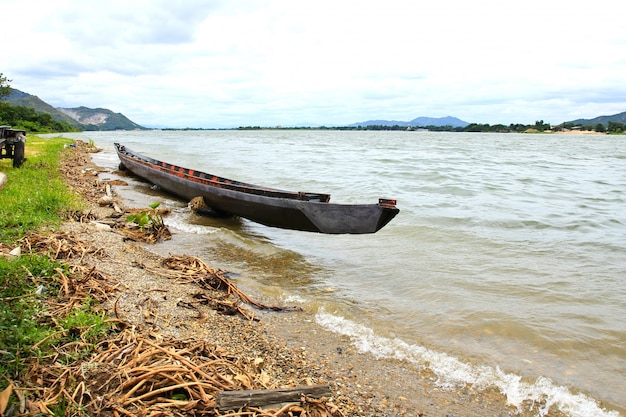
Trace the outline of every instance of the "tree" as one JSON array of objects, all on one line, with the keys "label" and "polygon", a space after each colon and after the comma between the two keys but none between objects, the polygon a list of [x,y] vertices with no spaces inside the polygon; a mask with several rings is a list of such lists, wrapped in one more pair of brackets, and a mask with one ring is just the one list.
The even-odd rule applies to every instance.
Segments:
[{"label": "tree", "polygon": [[9,79],[2,73],[0,73],[0,100],[2,100],[2,98],[11,94],[12,90],[9,83],[13,81]]},{"label": "tree", "polygon": [[535,124],[534,128],[541,132],[548,130],[550,130],[550,126],[551,127],[549,123],[544,123],[544,121],[543,120],[539,120],[535,122]]},{"label": "tree", "polygon": [[624,123],[608,121],[608,132],[613,133],[623,133],[626,127]]}]

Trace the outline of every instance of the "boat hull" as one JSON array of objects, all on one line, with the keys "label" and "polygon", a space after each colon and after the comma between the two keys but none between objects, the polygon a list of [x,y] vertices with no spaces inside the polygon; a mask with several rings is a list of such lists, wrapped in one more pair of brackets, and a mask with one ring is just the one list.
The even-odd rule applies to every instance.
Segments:
[{"label": "boat hull", "polygon": [[324,194],[296,193],[260,187],[228,180],[197,171],[168,164],[134,153],[121,145],[115,144],[118,155],[123,166],[134,174],[158,186],[167,192],[187,200],[201,196],[209,207],[218,211],[245,218],[264,225],[273,227],[330,234],[356,234],[375,233],[392,220],[399,212],[392,200],[380,200],[378,204],[334,204],[328,203],[329,196]]}]

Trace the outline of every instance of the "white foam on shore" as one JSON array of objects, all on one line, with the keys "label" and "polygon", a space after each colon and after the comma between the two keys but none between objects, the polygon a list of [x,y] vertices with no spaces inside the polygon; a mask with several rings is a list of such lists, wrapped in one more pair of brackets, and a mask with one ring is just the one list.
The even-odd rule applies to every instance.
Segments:
[{"label": "white foam on shore", "polygon": [[285,297],[283,301],[283,302],[288,303],[292,303],[305,304],[307,300],[298,295],[288,295],[290,296]]},{"label": "white foam on shore", "polygon": [[221,230],[218,228],[209,227],[205,225],[197,225],[191,224],[185,219],[184,214],[181,215],[180,213],[172,212],[173,213],[164,220],[167,226],[179,231],[182,232],[191,234],[202,235],[214,234]]},{"label": "white foam on shore", "polygon": [[335,333],[348,336],[361,353],[369,353],[379,359],[383,358],[405,360],[420,368],[429,368],[439,377],[438,384],[443,387],[451,389],[469,384],[480,390],[490,387],[497,387],[506,398],[509,404],[521,410],[523,406],[529,404],[536,409],[537,417],[544,417],[553,406],[570,417],[620,417],[619,412],[603,410],[594,399],[582,394],[572,393],[568,388],[556,385],[548,378],[540,377],[533,383],[524,382],[521,377],[490,366],[478,366],[463,362],[456,358],[441,352],[436,352],[419,345],[412,345],[396,338],[392,339],[376,335],[372,329],[338,316],[321,311],[315,316],[318,324]]}]

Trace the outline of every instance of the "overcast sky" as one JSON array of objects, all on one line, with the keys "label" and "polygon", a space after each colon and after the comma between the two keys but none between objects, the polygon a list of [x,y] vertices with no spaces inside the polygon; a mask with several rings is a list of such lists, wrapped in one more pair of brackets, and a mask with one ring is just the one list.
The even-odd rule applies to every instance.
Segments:
[{"label": "overcast sky", "polygon": [[471,123],[533,123],[539,119],[555,124],[574,119],[626,112],[626,21],[622,0],[569,1],[539,0],[393,0],[379,1],[305,0],[105,0],[0,0],[2,17],[0,71],[11,79],[13,87],[37,96],[55,107],[105,107],[145,126],[192,127],[343,125],[374,119],[407,121],[420,116],[435,117],[454,116]]}]

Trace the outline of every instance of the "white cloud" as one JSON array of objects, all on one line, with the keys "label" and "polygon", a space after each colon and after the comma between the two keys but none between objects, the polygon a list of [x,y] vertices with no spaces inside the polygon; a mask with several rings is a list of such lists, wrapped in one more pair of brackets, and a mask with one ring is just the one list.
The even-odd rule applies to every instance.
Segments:
[{"label": "white cloud", "polygon": [[245,125],[287,125],[305,122],[333,125],[372,119],[408,120],[420,116],[455,116],[471,122],[491,123],[532,122],[538,119],[555,122],[626,111],[624,88],[626,29],[617,0],[599,0],[582,8],[570,2],[529,0],[523,2],[440,0],[430,3],[396,0],[387,2],[322,0],[298,2],[284,0],[190,1],[161,0],[89,2],[74,0],[3,0],[2,9],[12,16],[5,31],[8,38],[3,55],[17,58],[3,61],[0,70],[14,80],[12,85],[58,106],[107,107],[143,125],[222,127]]}]

